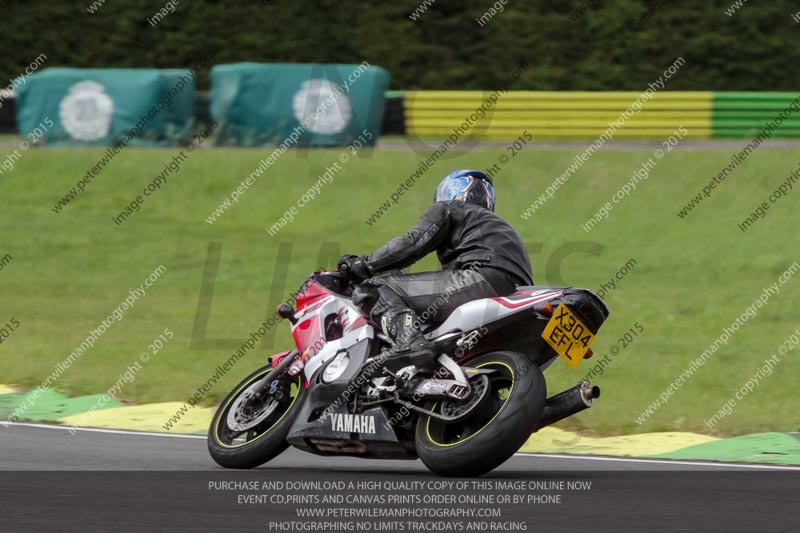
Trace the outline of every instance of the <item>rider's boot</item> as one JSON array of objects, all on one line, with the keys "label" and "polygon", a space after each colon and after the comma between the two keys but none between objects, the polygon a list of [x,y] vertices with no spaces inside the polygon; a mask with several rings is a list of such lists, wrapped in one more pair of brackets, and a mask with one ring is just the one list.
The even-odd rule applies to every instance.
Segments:
[{"label": "rider's boot", "polygon": [[381,318],[381,325],[384,333],[394,341],[395,345],[381,355],[384,359],[383,366],[393,372],[410,365],[421,368],[432,362],[437,356],[434,343],[425,338],[420,329],[420,321],[412,310],[403,310],[395,313],[389,312]]}]

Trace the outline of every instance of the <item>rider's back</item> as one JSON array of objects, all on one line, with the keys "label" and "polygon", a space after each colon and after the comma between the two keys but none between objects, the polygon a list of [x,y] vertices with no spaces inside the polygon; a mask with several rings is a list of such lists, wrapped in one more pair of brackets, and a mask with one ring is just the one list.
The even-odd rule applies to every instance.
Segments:
[{"label": "rider's back", "polygon": [[532,285],[532,270],[529,258],[521,236],[511,225],[493,212],[476,205],[458,201],[436,202],[430,209],[442,210],[441,216],[448,217],[449,231],[446,238],[437,246],[437,253],[443,269],[459,269],[477,263],[499,269],[516,278],[519,285]]}]

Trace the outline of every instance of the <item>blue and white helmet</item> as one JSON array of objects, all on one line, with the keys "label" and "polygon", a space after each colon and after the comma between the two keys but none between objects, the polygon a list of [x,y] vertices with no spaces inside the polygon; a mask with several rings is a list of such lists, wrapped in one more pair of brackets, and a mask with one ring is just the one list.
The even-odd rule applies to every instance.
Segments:
[{"label": "blue and white helmet", "polygon": [[495,206],[495,194],[491,178],[481,172],[473,170],[454,170],[441,181],[435,192],[434,201],[442,201],[457,200],[478,205],[493,211]]}]

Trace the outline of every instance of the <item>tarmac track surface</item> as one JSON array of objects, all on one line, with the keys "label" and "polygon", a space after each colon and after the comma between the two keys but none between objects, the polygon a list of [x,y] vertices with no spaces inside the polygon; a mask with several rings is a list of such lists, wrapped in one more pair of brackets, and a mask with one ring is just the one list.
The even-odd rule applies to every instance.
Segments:
[{"label": "tarmac track surface", "polygon": [[[221,470],[208,456],[204,437],[152,434],[107,430],[84,430],[71,434],[65,427],[16,423],[0,430],[0,528],[1,532],[56,531],[277,531],[276,522],[311,527],[316,519],[298,518],[297,507],[331,507],[314,505],[243,504],[235,491],[211,489],[213,481],[362,481],[431,483],[444,480],[428,472],[420,461],[383,461],[341,457],[319,457],[291,449],[263,467],[249,471]],[[560,503],[494,505],[502,510],[502,519],[476,519],[500,521],[518,530],[571,532],[590,529],[594,532],[647,531],[796,531],[800,510],[800,467],[527,454],[518,454],[480,481],[591,481],[590,490],[562,492]],[[383,531],[414,531],[411,520],[449,529],[415,529],[426,531],[458,531],[459,519],[412,519],[400,520],[396,529]],[[419,494],[443,494],[448,491],[426,490]]]}]

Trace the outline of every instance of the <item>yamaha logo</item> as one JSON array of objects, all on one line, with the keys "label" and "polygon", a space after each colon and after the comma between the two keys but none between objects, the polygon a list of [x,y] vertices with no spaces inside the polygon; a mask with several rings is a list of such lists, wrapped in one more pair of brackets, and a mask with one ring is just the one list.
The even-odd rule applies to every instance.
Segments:
[{"label": "yamaha logo", "polygon": [[342,132],[347,126],[352,116],[351,104],[348,98],[340,88],[326,79],[312,79],[302,83],[300,90],[293,96],[293,110],[295,118],[308,130],[314,133],[327,134],[334,134]]},{"label": "yamaha logo", "polygon": [[68,134],[73,138],[79,140],[96,140],[107,136],[110,128],[114,107],[112,98],[105,92],[105,87],[93,81],[84,81],[76,84],[71,87],[68,94],[60,101],[59,114],[62,125]]},{"label": "yamaha logo", "polygon": [[354,433],[363,433],[376,434],[375,416],[366,415],[334,414],[331,417],[331,431]]}]

